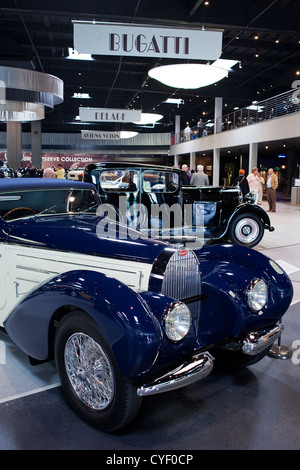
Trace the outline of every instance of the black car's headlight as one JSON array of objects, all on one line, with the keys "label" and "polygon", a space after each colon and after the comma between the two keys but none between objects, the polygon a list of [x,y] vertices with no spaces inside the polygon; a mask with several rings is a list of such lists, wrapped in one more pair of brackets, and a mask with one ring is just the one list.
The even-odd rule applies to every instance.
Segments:
[{"label": "black car's headlight", "polygon": [[181,302],[172,302],[166,310],[164,315],[163,322],[163,326],[166,336],[171,340],[176,342],[182,340],[188,333],[190,329],[191,323],[191,313],[187,305]]},{"label": "black car's headlight", "polygon": [[268,289],[266,283],[261,279],[253,279],[250,283],[247,288],[247,294],[246,292],[248,306],[253,310],[257,312],[261,310],[265,305],[267,301],[268,295]]}]

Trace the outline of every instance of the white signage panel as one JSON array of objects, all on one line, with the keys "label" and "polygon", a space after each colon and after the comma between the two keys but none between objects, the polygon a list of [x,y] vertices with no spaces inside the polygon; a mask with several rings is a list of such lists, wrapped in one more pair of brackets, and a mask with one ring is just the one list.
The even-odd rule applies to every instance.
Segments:
[{"label": "white signage panel", "polygon": [[136,56],[145,57],[160,57],[182,59],[205,60],[216,60],[221,56],[222,50],[222,31],[218,30],[182,29],[178,28],[160,27],[136,24],[136,25],[109,23],[100,23],[73,21],[74,27],[74,48],[77,52],[101,55]]},{"label": "white signage panel", "polygon": [[114,132],[106,131],[89,131],[81,130],[81,135],[82,139],[103,140],[117,140],[121,138],[121,134],[120,131],[112,131]]},{"label": "white signage panel", "polygon": [[89,108],[79,107],[79,116],[81,121],[90,122],[113,122],[117,123],[132,122],[139,122],[141,119],[141,110],[130,110],[118,109],[110,108],[112,109],[104,108]]}]

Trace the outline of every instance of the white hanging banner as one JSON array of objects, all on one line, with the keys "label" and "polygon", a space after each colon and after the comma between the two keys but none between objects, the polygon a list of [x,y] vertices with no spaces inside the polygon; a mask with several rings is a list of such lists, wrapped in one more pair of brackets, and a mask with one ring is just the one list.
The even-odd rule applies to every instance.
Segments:
[{"label": "white hanging banner", "polygon": [[74,49],[80,53],[103,55],[133,56],[148,57],[160,57],[182,59],[205,60],[216,60],[221,56],[222,50],[222,30],[213,30],[182,29],[176,28],[151,26],[138,24],[132,25],[127,24],[87,22],[73,21],[74,27]]},{"label": "white hanging banner", "polygon": [[130,122],[139,122],[141,119],[141,110],[132,110],[108,108],[91,108],[79,107],[79,116],[81,121],[90,122],[113,122],[117,123]]},{"label": "white hanging banner", "polygon": [[120,131],[112,131],[114,132],[106,131],[91,131],[81,130],[81,138],[83,139],[96,140],[117,140],[121,138],[121,134]]}]

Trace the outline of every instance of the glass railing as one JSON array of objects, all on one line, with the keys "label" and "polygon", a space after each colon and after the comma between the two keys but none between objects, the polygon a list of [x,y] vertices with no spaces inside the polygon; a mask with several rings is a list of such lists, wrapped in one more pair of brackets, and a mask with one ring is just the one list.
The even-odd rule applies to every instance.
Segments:
[{"label": "glass railing", "polygon": [[[296,88],[266,100],[260,101],[255,101],[250,105],[227,114],[217,119],[217,128],[221,132],[238,128],[267,120],[272,119],[296,112],[300,111],[300,88]],[[174,136],[172,144],[191,140],[206,136],[214,133],[214,121],[207,121],[200,133],[197,127],[186,128],[180,131],[180,135]]]},{"label": "glass railing", "polygon": [[300,100],[297,95],[299,93],[298,89],[294,90],[289,90],[289,91],[260,102],[256,101],[246,107],[224,115],[220,118],[218,122],[221,132],[224,131],[238,128],[244,126],[283,116],[292,113],[300,111]]}]

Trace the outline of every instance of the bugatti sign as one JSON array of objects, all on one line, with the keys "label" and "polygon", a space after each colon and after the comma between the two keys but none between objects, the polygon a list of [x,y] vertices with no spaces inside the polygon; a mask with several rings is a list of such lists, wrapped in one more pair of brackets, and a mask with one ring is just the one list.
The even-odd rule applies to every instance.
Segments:
[{"label": "bugatti sign", "polygon": [[87,22],[73,21],[74,27],[74,48],[77,52],[101,55],[136,56],[151,57],[162,57],[169,58],[203,60],[216,60],[221,56],[222,48],[222,30],[212,30],[184,29],[164,27],[156,27],[138,24],[134,25],[96,22]]}]

